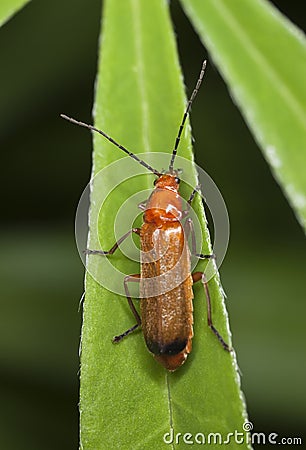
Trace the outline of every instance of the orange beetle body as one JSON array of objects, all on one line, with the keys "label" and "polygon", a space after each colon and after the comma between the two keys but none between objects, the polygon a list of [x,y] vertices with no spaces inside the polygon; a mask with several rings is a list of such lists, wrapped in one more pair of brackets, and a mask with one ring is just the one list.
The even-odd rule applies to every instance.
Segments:
[{"label": "orange beetle body", "polygon": [[[148,200],[144,217],[144,223],[141,228],[140,235],[142,262],[141,260],[140,293],[141,324],[146,344],[149,350],[166,369],[173,371],[183,364],[192,348],[193,326],[193,297],[189,250],[185,240],[184,231],[180,220],[182,216],[182,203],[178,191],[179,186],[174,175],[170,174],[160,175],[155,184],[155,189]],[[170,290],[171,283],[176,286]],[[152,296],[152,292],[158,293]]]}]

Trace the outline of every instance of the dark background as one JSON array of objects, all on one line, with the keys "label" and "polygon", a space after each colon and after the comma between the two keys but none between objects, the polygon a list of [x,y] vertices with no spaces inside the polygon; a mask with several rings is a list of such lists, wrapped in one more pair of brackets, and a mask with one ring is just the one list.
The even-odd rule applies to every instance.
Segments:
[{"label": "dark background", "polygon": [[[1,245],[0,387],[1,391],[0,425],[1,449],[75,449],[78,444],[78,350],[81,320],[78,303],[83,291],[84,270],[76,250],[74,240],[74,215],[80,194],[91,177],[91,133],[78,132],[58,117],[62,111],[90,123],[94,92],[101,10],[100,0],[92,0],[90,4],[80,0],[34,0],[0,29],[1,90],[0,119],[2,200]],[[305,413],[305,295],[304,291],[305,255],[304,235],[290,208],[210,59],[204,85],[192,110],[193,134],[195,138],[196,160],[215,180],[227,204],[231,223],[231,239],[228,254],[221,268],[222,281],[228,296],[228,306],[234,342],[243,376],[242,383],[248,406],[249,415],[256,431],[276,432],[281,436],[302,436]],[[172,2],[172,11],[186,86],[192,89],[203,57],[206,53],[177,2]],[[278,0],[273,3],[302,29],[305,24],[305,3]]]}]

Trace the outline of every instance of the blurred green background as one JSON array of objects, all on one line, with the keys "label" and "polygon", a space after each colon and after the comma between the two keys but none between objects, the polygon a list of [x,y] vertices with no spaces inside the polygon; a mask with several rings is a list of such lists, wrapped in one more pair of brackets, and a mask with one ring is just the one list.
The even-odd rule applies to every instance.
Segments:
[{"label": "blurred green background", "polygon": [[[90,4],[80,0],[34,0],[0,29],[1,86],[0,119],[2,199],[1,244],[1,301],[0,334],[1,367],[0,378],[1,399],[0,436],[1,449],[75,449],[78,444],[78,351],[81,321],[78,304],[83,291],[84,270],[74,243],[74,215],[80,194],[90,178],[91,166],[91,135],[83,130],[70,126],[58,117],[63,112],[91,123],[101,9],[101,0],[92,0]],[[231,225],[231,239],[228,253],[220,271],[226,293],[234,342],[242,375],[242,385],[247,401],[249,415],[256,431],[276,432],[281,436],[303,436],[306,408],[305,316],[306,312],[304,279],[306,266],[304,235],[280,189],[274,180],[267,165],[232,101],[222,80],[210,60],[205,82],[193,107],[192,118],[196,160],[215,180],[227,204]],[[202,58],[207,55],[177,2],[172,2],[171,7],[188,94],[198,74]],[[274,4],[302,29],[305,24],[306,3],[275,0]]]}]

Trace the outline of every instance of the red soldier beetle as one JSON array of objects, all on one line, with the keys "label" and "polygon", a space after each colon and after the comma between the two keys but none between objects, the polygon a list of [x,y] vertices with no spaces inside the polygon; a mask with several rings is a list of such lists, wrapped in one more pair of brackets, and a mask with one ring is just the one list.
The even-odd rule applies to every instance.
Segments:
[{"label": "red soldier beetle", "polygon": [[[141,228],[132,228],[119,239],[109,251],[94,250],[85,250],[86,254],[107,256],[113,254],[124,240],[132,233],[140,235],[141,257],[141,274],[125,275],[124,286],[127,299],[132,312],[136,320],[136,324],[123,333],[113,338],[114,343],[119,342],[125,337],[141,326],[147,347],[157,360],[169,371],[174,371],[184,363],[192,348],[193,328],[193,295],[192,284],[198,281],[202,282],[207,302],[207,313],[208,325],[226,351],[232,351],[213,324],[211,309],[211,301],[207,280],[203,272],[191,273],[190,252],[187,243],[189,235],[192,235],[192,251],[200,259],[214,258],[214,255],[197,254],[192,218],[187,218],[184,227],[180,221],[187,217],[189,210],[182,210],[182,201],[179,191],[179,170],[174,170],[174,163],[184,126],[194,99],[200,87],[205,73],[206,61],[204,61],[195,87],[189,100],[177,135],[168,170],[164,172],[159,172],[104,132],[92,126],[63,115],[61,117],[73,123],[85,127],[102,135],[109,141],[122,150],[157,177],[154,182],[154,189],[147,201],[139,206],[144,211],[143,218],[144,222]],[[140,315],[136,309],[128,288],[128,282],[140,282]],[[187,202],[189,209],[198,188],[194,188]],[[159,285],[170,287],[167,291],[159,292]]]}]

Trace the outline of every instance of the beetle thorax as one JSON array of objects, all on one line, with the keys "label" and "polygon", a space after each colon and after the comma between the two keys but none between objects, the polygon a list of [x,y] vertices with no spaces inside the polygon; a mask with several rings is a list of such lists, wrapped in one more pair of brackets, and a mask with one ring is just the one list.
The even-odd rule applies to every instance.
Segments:
[{"label": "beetle thorax", "polygon": [[170,174],[163,174],[155,181],[155,188],[150,197],[146,205],[146,210],[144,216],[144,220],[146,223],[150,222],[154,222],[158,227],[162,226],[163,222],[172,221],[180,221],[182,217],[182,205],[181,198],[178,192],[179,188],[179,185],[176,177]]}]

